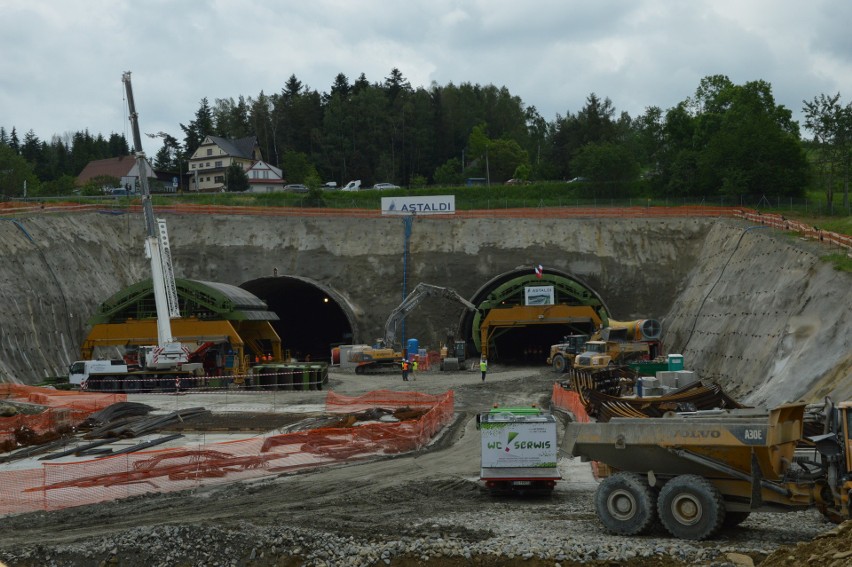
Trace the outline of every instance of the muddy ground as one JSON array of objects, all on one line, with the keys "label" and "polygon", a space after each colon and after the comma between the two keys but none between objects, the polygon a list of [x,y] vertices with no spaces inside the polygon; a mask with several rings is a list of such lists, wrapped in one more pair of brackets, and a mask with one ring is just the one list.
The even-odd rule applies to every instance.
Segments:
[{"label": "muddy ground", "polygon": [[[455,390],[456,419],[430,446],[414,454],[352,463],[247,482],[169,494],[154,495],[46,513],[42,512],[0,518],[0,559],[11,566],[173,565],[282,566],[340,564],[340,549],[350,549],[363,559],[345,564],[476,566],[632,565],[670,567],[682,565],[758,565],[766,567],[801,565],[819,559],[818,565],[851,565],[852,559],[842,554],[852,547],[852,531],[848,523],[838,530],[811,512],[782,515],[754,514],[736,530],[725,531],[711,542],[679,542],[660,530],[634,542],[606,534],[596,518],[592,501],[596,484],[587,464],[564,458],[559,465],[564,479],[549,498],[491,497],[478,483],[480,443],[474,416],[494,404],[513,405],[537,403],[547,408],[555,374],[540,368],[493,368],[483,385],[478,372],[421,373],[416,381],[404,382],[397,376],[361,376],[332,372],[329,387],[347,396],[384,388],[435,393]],[[227,405],[223,395],[195,394],[178,397],[146,396],[144,402],[159,401],[167,410],[179,406],[205,406],[218,413],[251,411],[285,413],[289,404],[322,404],[325,392],[279,392],[271,402],[269,396],[229,394]],[[512,539],[539,539],[543,547],[562,546],[563,555],[520,554]],[[623,548],[621,560],[602,559]],[[652,550],[647,556],[633,551],[633,545]]]}]

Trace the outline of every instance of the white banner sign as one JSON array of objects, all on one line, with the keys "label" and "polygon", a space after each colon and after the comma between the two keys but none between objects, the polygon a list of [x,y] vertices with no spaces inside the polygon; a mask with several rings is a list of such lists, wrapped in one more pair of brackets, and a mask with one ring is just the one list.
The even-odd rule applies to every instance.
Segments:
[{"label": "white banner sign", "polygon": [[525,288],[525,305],[529,306],[538,305],[554,305],[554,286],[530,286]]},{"label": "white banner sign", "polygon": [[446,195],[444,196],[413,196],[391,197],[382,197],[381,202],[382,214],[455,214],[455,195]]},{"label": "white banner sign", "polygon": [[555,467],[557,459],[556,432],[556,422],[531,424],[527,423],[481,423],[481,464],[482,468],[505,467]]}]

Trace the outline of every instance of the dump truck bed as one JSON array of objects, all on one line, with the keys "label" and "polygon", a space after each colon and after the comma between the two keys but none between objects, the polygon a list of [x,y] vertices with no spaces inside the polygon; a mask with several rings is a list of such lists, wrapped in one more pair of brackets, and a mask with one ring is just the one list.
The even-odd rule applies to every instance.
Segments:
[{"label": "dump truck bed", "polygon": [[659,418],[616,418],[606,423],[568,424],[561,450],[570,455],[601,462],[616,470],[643,473],[652,472],[667,476],[695,474],[711,478],[734,477],[730,470],[750,475],[756,462],[764,479],[779,480],[793,459],[797,443],[801,440],[805,404],[788,404],[769,411],[735,410],[720,412],[698,412]]}]

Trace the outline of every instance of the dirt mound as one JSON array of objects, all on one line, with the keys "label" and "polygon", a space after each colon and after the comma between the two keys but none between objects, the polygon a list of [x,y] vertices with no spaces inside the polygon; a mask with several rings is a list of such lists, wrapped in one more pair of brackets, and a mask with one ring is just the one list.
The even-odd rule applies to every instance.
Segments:
[{"label": "dirt mound", "polygon": [[784,547],[777,550],[770,555],[761,563],[759,567],[797,567],[803,565],[818,565],[822,567],[845,567],[852,566],[852,519],[841,524],[834,529],[819,536],[809,542],[803,542],[792,548]]}]

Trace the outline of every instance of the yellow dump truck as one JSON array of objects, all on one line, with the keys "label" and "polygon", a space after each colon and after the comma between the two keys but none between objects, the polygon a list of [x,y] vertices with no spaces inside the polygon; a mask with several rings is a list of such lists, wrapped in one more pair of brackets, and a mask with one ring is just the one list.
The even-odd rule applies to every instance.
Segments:
[{"label": "yellow dump truck", "polygon": [[570,455],[597,462],[600,476],[604,477],[595,494],[596,513],[606,529],[616,534],[631,535],[644,533],[658,521],[675,537],[696,540],[712,537],[722,526],[737,526],[753,511],[780,512],[815,507],[832,522],[852,518],[852,401],[835,404],[827,402],[822,414],[822,435],[803,437],[805,403],[787,404],[768,411],[750,409],[684,413],[661,418],[616,418],[606,423],[571,423],[566,429],[561,449]]},{"label": "yellow dump truck", "polygon": [[637,361],[650,359],[650,350],[648,342],[634,341],[627,342],[594,340],[585,343],[583,352],[574,357],[573,368],[591,370],[605,368],[610,365],[621,365]]}]

